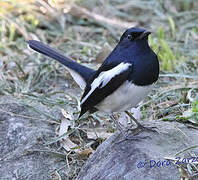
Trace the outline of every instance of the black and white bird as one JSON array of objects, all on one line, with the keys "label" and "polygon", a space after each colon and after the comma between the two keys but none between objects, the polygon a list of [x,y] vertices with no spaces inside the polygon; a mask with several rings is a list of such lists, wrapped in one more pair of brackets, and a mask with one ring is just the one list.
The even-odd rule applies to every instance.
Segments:
[{"label": "black and white bird", "polygon": [[[38,41],[32,40],[28,41],[28,44],[31,49],[55,59],[66,66],[74,79],[84,91],[84,93],[81,99],[81,112],[79,118],[88,111],[92,113],[98,110],[111,114],[111,117],[120,131],[121,131],[125,138],[129,136],[123,131],[119,123],[115,119],[113,113],[125,111],[137,106],[148,94],[153,87],[154,83],[158,80],[159,72],[159,64],[157,56],[150,47],[148,43],[148,37],[151,32],[141,28],[130,28],[125,31],[121,37],[117,45],[111,53],[105,60],[98,70],[94,70],[80,64],[72,60],[46,45]],[[130,116],[136,123],[139,128],[145,128],[132,116]]]}]

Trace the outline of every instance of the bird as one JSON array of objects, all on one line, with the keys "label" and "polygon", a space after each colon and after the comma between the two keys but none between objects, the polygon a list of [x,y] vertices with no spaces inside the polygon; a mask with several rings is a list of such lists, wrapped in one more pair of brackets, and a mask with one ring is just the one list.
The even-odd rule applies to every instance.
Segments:
[{"label": "bird", "polygon": [[158,79],[159,75],[159,64],[158,57],[148,44],[148,37],[151,33],[151,31],[137,27],[131,27],[124,32],[116,46],[97,70],[89,68],[65,56],[56,50],[48,46],[39,41],[33,40],[29,40],[27,43],[30,48],[38,52],[56,60],[65,65],[73,78],[84,92],[80,102],[81,110],[79,118],[87,112],[92,113],[100,111],[110,114],[110,117],[113,121],[124,137],[126,139],[131,139],[125,130],[121,127],[120,123],[116,120],[115,115],[116,112],[126,112],[136,124],[138,129],[152,130],[149,128],[145,127],[134,118],[129,112],[130,109],[137,106],[149,93]]}]

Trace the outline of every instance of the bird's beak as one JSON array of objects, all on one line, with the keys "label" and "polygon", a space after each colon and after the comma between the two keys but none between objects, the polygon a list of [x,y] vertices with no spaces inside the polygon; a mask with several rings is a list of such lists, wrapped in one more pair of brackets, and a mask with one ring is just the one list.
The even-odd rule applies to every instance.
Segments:
[{"label": "bird's beak", "polygon": [[138,38],[143,39],[145,37],[146,37],[153,32],[146,30],[140,35],[140,37]]}]

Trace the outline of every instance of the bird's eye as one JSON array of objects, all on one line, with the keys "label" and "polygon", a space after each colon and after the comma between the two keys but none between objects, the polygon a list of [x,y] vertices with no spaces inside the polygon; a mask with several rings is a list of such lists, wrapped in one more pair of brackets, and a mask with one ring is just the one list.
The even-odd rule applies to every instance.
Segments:
[{"label": "bird's eye", "polygon": [[132,40],[132,35],[130,34],[126,36],[128,37],[127,38],[130,40]]}]

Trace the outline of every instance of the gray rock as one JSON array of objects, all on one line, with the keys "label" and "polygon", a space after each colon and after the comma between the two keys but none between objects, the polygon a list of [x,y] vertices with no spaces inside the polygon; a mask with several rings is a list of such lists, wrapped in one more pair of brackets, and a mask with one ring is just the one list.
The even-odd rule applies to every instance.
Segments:
[{"label": "gray rock", "polygon": [[[153,121],[144,125],[147,126],[157,126],[159,134],[151,132],[142,132],[137,136],[142,137],[150,137],[139,140],[131,140],[119,142],[122,138],[119,133],[115,134],[100,145],[96,151],[88,160],[79,173],[78,180],[136,180],[134,179],[143,180],[180,180],[180,174],[176,165],[172,162],[165,159],[164,157],[170,156],[179,157],[179,156],[184,157],[185,155],[190,158],[189,151],[181,154],[177,156],[174,156],[176,153],[184,149],[193,145],[198,144],[198,137],[197,139],[198,132],[196,129],[188,128],[184,125],[179,123],[169,122],[163,122],[159,121],[154,123]],[[198,155],[198,148],[194,148],[196,149],[190,149],[192,154],[192,150],[197,157]]]},{"label": "gray rock", "polygon": [[[158,179],[163,180],[176,180],[180,178],[180,174],[177,167],[172,163],[165,161],[164,157],[173,156],[182,149],[198,144],[197,131],[196,129],[188,129],[184,124],[169,122],[163,122],[159,121],[154,123],[153,121],[144,125],[147,126],[157,126],[159,134],[148,132],[141,132],[138,136],[143,137],[147,136],[151,138],[144,138],[141,140],[135,140],[119,142],[122,138],[119,133],[116,133],[99,146],[95,153],[92,155],[84,166],[79,174],[78,179],[81,180],[101,179],[102,180],[116,179],[132,180],[130,179],[147,180],[154,180]],[[36,149],[40,150],[45,149],[51,151],[58,148],[52,146],[48,147],[44,146],[45,142],[55,136],[55,127],[48,122],[27,118],[27,116],[39,118],[47,120],[45,116],[40,115],[23,106],[13,103],[16,100],[2,99],[1,97],[0,110],[0,179],[3,180],[35,180],[52,179],[52,175],[56,170],[65,166],[65,162],[61,161],[57,163],[58,158],[51,155],[51,153],[31,151]],[[47,112],[55,117],[60,119],[60,115],[56,108],[49,108],[39,105],[37,105],[40,111]],[[69,179],[64,175],[67,169],[60,172],[62,180]],[[190,157],[189,150],[177,156],[185,157],[183,156]],[[194,148],[191,151],[198,157],[198,150]]]},{"label": "gray rock", "polygon": [[25,118],[25,116],[34,117],[38,117],[38,115],[24,107],[14,103],[0,104],[0,180],[35,180],[52,179],[51,174],[58,168],[64,164],[57,163],[57,156],[56,158],[47,153],[37,152],[30,152],[34,149],[42,149],[47,148],[43,146],[45,137],[49,138],[55,136],[54,131],[53,125],[51,125],[47,122],[37,120],[29,118]]}]

